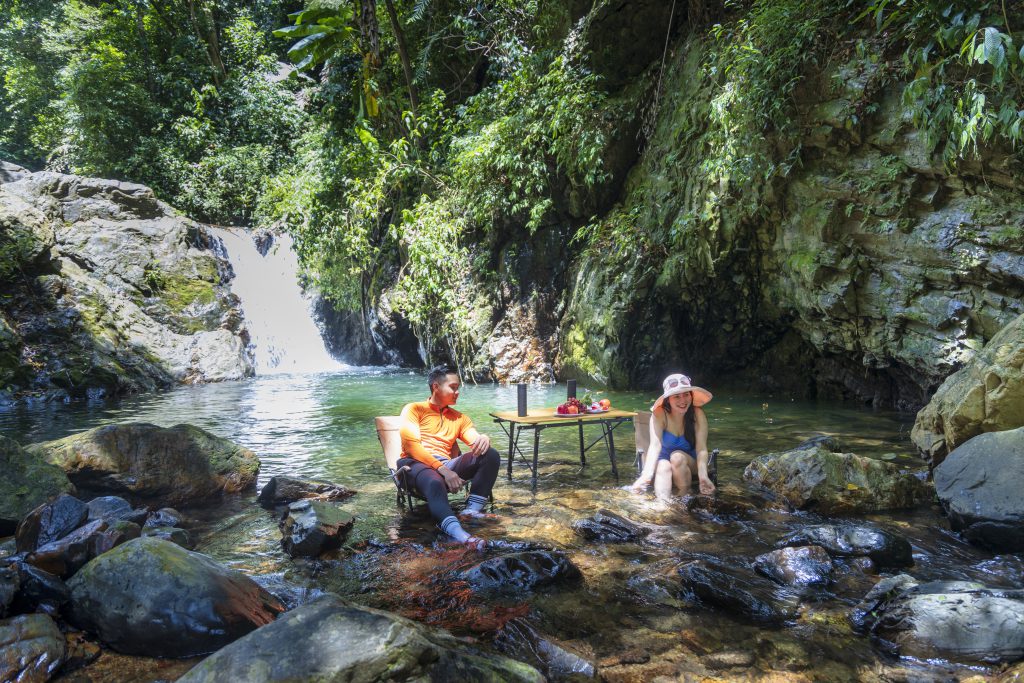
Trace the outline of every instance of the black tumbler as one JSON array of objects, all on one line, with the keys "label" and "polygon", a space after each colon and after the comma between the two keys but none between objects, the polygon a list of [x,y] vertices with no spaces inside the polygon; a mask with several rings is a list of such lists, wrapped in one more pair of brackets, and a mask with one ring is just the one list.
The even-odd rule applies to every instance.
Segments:
[{"label": "black tumbler", "polygon": [[524,383],[517,383],[517,404],[518,416],[522,417],[527,416],[527,385]]},{"label": "black tumbler", "polygon": [[576,398],[576,387],[577,383],[575,379],[567,380],[567,398]]}]

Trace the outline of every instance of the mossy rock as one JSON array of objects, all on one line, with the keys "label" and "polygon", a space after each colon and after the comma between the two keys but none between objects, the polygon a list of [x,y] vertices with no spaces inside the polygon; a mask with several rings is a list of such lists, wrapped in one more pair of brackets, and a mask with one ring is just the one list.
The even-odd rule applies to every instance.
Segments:
[{"label": "mossy rock", "polygon": [[58,467],[47,462],[37,454],[30,453],[14,441],[4,436],[0,436],[0,518],[0,536],[12,534],[19,521],[32,510],[61,493],[73,493],[75,489],[65,473]]},{"label": "mossy rock", "polygon": [[165,505],[200,503],[220,494],[238,492],[254,487],[261,462],[252,451],[191,425],[182,424],[167,429],[144,422],[105,426],[58,440],[29,446],[32,452],[61,467],[80,488],[99,493],[157,499]]}]

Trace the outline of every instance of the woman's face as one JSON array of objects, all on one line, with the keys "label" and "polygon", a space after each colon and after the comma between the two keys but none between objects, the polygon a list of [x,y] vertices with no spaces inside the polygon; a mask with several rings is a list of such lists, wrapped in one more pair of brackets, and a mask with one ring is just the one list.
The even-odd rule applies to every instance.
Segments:
[{"label": "woman's face", "polygon": [[671,407],[672,412],[677,412],[681,413],[686,411],[690,406],[692,402],[692,393],[688,391],[687,392],[670,396],[667,399]]}]

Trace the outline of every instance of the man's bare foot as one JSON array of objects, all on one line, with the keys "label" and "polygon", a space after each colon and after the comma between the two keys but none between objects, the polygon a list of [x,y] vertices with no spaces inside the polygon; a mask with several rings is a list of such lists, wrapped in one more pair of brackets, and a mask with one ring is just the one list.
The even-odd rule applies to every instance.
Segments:
[{"label": "man's bare foot", "polygon": [[699,490],[701,494],[706,495],[710,495],[715,493],[716,489],[715,485],[711,482],[710,478],[699,478]]}]

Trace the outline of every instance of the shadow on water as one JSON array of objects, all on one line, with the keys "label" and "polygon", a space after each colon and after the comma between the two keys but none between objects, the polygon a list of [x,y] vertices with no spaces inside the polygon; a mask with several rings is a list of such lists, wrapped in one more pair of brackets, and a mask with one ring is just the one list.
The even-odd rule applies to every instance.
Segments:
[{"label": "shadow on water", "polygon": [[[396,414],[405,402],[426,397],[424,376],[403,371],[360,369],[340,374],[265,377],[247,381],[187,387],[110,403],[25,406],[0,413],[2,432],[26,443],[55,438],[110,422],[147,421],[166,426],[187,421],[251,448],[262,458],[261,484],[276,473],[330,480],[360,491],[343,505],[358,518],[347,547],[318,561],[292,560],[281,552],[275,515],[256,506],[251,496],[232,498],[213,508],[187,511],[197,522],[198,550],[254,576],[294,607],[328,590],[487,641],[506,622],[526,619],[534,630],[595,661],[608,679],[639,680],[688,672],[737,680],[947,680],[987,671],[943,662],[891,659],[851,629],[845,615],[878,578],[842,564],[839,580],[827,591],[804,600],[798,618],[779,624],[755,623],[698,605],[694,598],[666,589],[681,562],[697,557],[711,557],[745,567],[787,533],[823,519],[812,514],[781,511],[743,485],[742,470],[758,454],[787,449],[816,434],[836,435],[845,450],[921,468],[909,442],[909,416],[842,406],[720,393],[708,407],[711,446],[721,448],[718,495],[713,499],[692,494],[667,504],[622,490],[634,478],[632,429],[616,431],[618,482],[612,477],[606,453],[599,444],[580,467],[576,429],[550,429],[541,433],[539,482],[533,490],[527,468],[518,462],[511,481],[502,472],[495,489],[495,517],[472,530],[482,536],[510,541],[537,541],[565,552],[583,573],[583,582],[526,596],[481,599],[452,577],[477,558],[441,542],[423,506],[406,514],[397,505],[373,426],[374,415]],[[1019,587],[1024,579],[1024,562],[1013,556],[995,557],[968,545],[949,531],[936,506],[926,506],[914,511],[870,515],[865,519],[905,536],[912,543],[916,565],[909,572],[919,579],[970,579],[997,586]],[[488,412],[516,409],[515,387],[468,385],[458,404],[503,452],[508,440],[490,420]],[[571,522],[610,509],[645,527],[650,533],[638,543],[595,544],[574,534]],[[616,408],[646,410],[655,396],[640,392],[608,392]],[[564,399],[564,386],[530,387],[530,406],[553,406]]]}]

